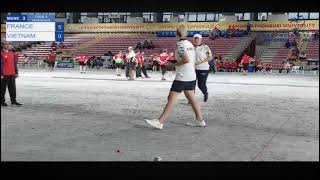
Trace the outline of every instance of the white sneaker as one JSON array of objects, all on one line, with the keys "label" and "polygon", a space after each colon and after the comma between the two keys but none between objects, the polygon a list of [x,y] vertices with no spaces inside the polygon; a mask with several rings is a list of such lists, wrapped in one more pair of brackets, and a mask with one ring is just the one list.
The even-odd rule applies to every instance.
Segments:
[{"label": "white sneaker", "polygon": [[197,120],[193,120],[192,122],[187,122],[186,124],[187,126],[198,127],[205,127],[206,125],[205,121],[203,119],[201,122]]},{"label": "white sneaker", "polygon": [[162,125],[158,119],[154,119],[150,120],[149,119],[145,119],[146,123],[153,127],[157,129],[163,129],[163,123]]}]

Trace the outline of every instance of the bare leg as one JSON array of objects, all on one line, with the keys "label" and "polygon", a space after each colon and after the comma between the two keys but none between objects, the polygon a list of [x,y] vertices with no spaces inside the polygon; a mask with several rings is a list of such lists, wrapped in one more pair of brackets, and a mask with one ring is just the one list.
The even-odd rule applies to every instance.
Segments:
[{"label": "bare leg", "polygon": [[194,91],[192,90],[185,90],[184,93],[186,97],[189,101],[191,104],[191,105],[196,117],[196,120],[201,121],[203,120],[203,118],[199,102],[197,100],[194,94]]},{"label": "bare leg", "polygon": [[168,101],[159,119],[161,124],[165,123],[172,112],[174,108],[178,94],[179,94],[178,92],[170,91],[169,95],[168,96]]}]

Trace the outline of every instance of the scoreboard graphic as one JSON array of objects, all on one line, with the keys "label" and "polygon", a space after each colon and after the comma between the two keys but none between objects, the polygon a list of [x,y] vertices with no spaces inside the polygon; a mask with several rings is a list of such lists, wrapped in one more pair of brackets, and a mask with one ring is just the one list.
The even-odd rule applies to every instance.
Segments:
[{"label": "scoreboard graphic", "polygon": [[18,42],[29,41],[47,41],[64,42],[64,22],[55,22],[55,16],[49,15],[11,15],[6,17],[6,41],[14,41]]}]

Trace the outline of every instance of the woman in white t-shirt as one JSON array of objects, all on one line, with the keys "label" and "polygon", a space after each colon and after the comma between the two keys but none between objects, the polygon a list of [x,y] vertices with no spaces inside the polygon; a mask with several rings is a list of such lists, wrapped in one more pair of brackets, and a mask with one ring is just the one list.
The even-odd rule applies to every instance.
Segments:
[{"label": "woman in white t-shirt", "polygon": [[136,69],[137,65],[138,65],[137,61],[135,57],[136,55],[132,47],[130,47],[132,46],[128,47],[128,53],[126,55],[126,59],[128,64],[129,74],[129,80],[133,80],[135,79],[136,71],[135,73]]},{"label": "woman in white t-shirt", "polygon": [[154,120],[145,119],[146,122],[151,126],[158,129],[162,129],[164,124],[169,117],[174,108],[178,96],[183,90],[185,95],[191,104],[191,105],[196,117],[196,119],[191,122],[189,122],[185,125],[201,127],[207,126],[203,119],[201,110],[200,105],[197,100],[194,94],[194,91],[196,83],[195,62],[195,49],[192,43],[186,40],[187,34],[187,26],[183,24],[178,27],[177,32],[177,36],[179,40],[177,43],[175,55],[176,56],[175,61],[171,61],[172,65],[176,66],[176,76],[174,80],[168,97],[168,101],[159,119],[152,119]]},{"label": "woman in white t-shirt", "polygon": [[204,96],[204,102],[207,102],[208,96],[207,86],[206,84],[208,75],[210,71],[210,66],[208,62],[208,61],[212,60],[212,54],[210,49],[207,45],[203,44],[202,43],[202,36],[199,34],[195,34],[193,37],[194,43],[196,50],[196,61],[195,65],[197,80],[198,86]]}]

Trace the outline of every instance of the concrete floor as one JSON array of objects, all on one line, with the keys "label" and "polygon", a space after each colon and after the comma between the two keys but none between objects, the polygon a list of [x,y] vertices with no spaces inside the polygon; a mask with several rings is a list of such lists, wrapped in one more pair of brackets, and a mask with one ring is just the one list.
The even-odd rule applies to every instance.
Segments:
[{"label": "concrete floor", "polygon": [[[1,161],[151,161],[156,157],[161,157],[163,161],[319,161],[319,76],[250,74],[244,77],[236,73],[222,73],[210,74],[208,79],[209,99],[207,103],[202,102],[203,97],[198,89],[196,95],[200,101],[207,124],[206,128],[193,128],[184,125],[186,121],[193,119],[193,112],[182,93],[179,97],[175,110],[163,130],[152,129],[144,123],[143,118],[158,118],[165,105],[173,76],[167,81],[161,81],[159,73],[149,72],[151,79],[139,79],[135,81],[126,81],[124,77],[116,77],[113,71],[96,71],[90,70],[85,74],[81,74],[76,70],[58,70],[54,72],[48,72],[44,70],[20,69],[20,76],[17,80],[17,99],[25,105],[21,107],[1,107]],[[10,98],[7,93],[7,104]]]}]

